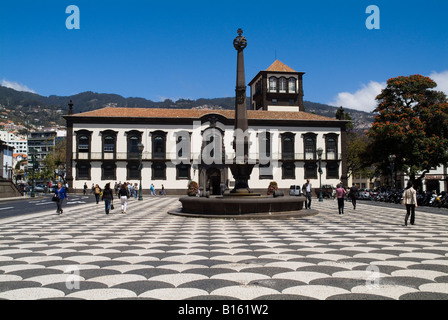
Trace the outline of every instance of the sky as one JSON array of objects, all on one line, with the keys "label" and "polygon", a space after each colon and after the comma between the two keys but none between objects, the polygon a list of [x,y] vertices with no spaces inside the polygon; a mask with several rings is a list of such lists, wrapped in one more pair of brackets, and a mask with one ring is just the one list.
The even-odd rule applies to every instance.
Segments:
[{"label": "sky", "polygon": [[[238,28],[242,28],[249,44],[244,52],[247,84],[259,71],[267,69],[276,58],[297,71],[304,72],[304,100],[371,112],[376,107],[375,99],[389,78],[418,74],[429,76],[439,84],[438,89],[448,94],[448,0],[404,1],[393,0],[287,1],[202,1],[70,0],[22,0],[18,1],[0,1],[0,85],[44,95],[71,95],[86,91],[120,94],[125,97],[141,97],[155,101],[187,99],[229,97],[235,95],[237,53],[232,44]],[[73,5],[79,9],[79,16],[69,8]],[[365,10],[373,4],[378,10]]]}]

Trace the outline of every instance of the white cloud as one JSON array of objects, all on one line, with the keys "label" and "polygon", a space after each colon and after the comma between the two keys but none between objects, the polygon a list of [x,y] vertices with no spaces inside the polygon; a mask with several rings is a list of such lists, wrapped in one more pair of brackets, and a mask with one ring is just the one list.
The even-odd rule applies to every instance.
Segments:
[{"label": "white cloud", "polygon": [[[327,103],[330,105],[339,107],[340,105],[346,108],[369,112],[372,112],[377,106],[376,96],[381,93],[381,90],[385,88],[387,84],[373,81],[370,81],[368,85],[362,84],[362,88],[353,93],[345,92],[339,93],[333,102]],[[440,72],[433,71],[428,77],[435,81],[438,85],[434,90],[442,91],[448,95],[448,70]]]},{"label": "white cloud", "polygon": [[354,93],[344,92],[338,94],[334,101],[329,103],[329,105],[338,106],[336,107],[342,106],[345,108],[353,109],[367,112],[371,112],[377,107],[376,96],[380,94],[382,89],[386,88],[386,83],[381,83],[373,81],[370,81],[368,85],[363,84],[361,89],[360,89]]},{"label": "white cloud", "polygon": [[27,92],[36,93],[35,91],[29,88],[25,85],[15,82],[4,79],[1,81],[1,85],[5,87],[13,89],[17,91],[23,91]]},{"label": "white cloud", "polygon": [[439,91],[443,91],[444,93],[448,95],[448,70],[437,73],[439,72],[432,72],[429,76],[430,78],[436,82],[438,86],[435,89]]}]

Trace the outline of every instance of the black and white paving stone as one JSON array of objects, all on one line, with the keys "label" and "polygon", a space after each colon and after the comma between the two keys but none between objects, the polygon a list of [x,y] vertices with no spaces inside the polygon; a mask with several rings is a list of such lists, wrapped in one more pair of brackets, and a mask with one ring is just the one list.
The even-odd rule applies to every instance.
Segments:
[{"label": "black and white paving stone", "polygon": [[56,215],[54,210],[34,215],[0,219],[0,299],[158,299],[162,300],[203,299],[283,300],[302,299],[448,299],[448,215],[417,212],[416,226],[403,227],[405,208],[385,208],[360,203],[355,211],[347,204],[345,215],[337,215],[336,201],[313,202],[314,209],[319,210],[319,215],[295,220],[227,220],[187,218],[169,215],[167,211],[180,207],[179,199],[172,197],[147,197],[143,201],[131,200],[128,205],[128,213],[124,215],[116,208],[111,215],[105,216],[103,204],[86,204],[67,209],[62,216]]}]

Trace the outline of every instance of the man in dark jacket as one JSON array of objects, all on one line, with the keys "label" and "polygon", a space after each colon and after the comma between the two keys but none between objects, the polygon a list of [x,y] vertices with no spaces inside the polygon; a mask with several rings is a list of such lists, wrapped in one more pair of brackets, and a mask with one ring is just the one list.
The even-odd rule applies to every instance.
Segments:
[{"label": "man in dark jacket", "polygon": [[356,202],[358,194],[358,189],[356,185],[354,183],[353,185],[350,189],[349,194],[350,199],[351,199],[353,206],[354,209],[356,209]]},{"label": "man in dark jacket", "polygon": [[109,214],[113,200],[113,192],[111,188],[110,187],[110,183],[107,183],[103,191],[102,199],[105,203],[105,210],[107,215]]},{"label": "man in dark jacket", "polygon": [[306,198],[305,203],[305,209],[311,209],[311,202],[312,196],[311,194],[312,190],[312,186],[309,179],[307,179],[305,184],[304,184],[302,189],[304,194]]}]

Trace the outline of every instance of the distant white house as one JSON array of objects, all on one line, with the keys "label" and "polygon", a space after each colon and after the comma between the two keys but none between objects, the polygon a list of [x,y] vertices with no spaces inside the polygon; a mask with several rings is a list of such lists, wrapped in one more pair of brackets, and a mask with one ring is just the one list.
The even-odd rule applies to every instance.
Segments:
[{"label": "distant white house", "polygon": [[0,166],[1,178],[7,179],[10,180],[12,179],[13,161],[13,147],[7,145],[4,141],[0,140]]}]

